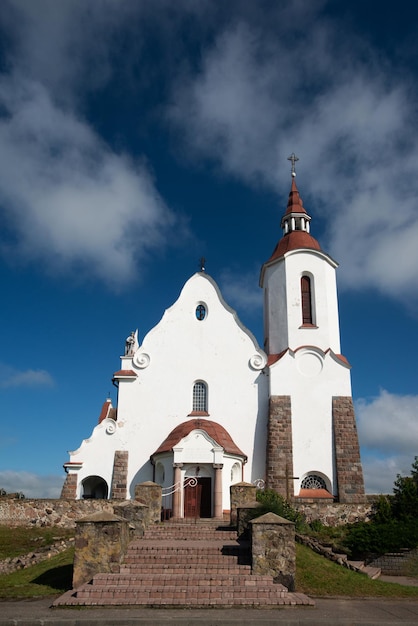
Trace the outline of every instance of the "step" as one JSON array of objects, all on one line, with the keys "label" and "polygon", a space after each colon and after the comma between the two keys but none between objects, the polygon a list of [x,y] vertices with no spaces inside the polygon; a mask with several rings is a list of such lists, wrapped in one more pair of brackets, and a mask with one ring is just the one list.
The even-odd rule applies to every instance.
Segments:
[{"label": "step", "polygon": [[125,574],[135,576],[141,573],[158,574],[170,574],[174,575],[178,574],[185,575],[208,575],[227,574],[231,576],[236,575],[245,575],[251,573],[251,565],[225,564],[221,563],[213,565],[211,564],[207,565],[203,564],[196,565],[190,564],[168,564],[164,563],[160,564],[142,564],[120,565],[120,574]]},{"label": "step", "polygon": [[195,608],[209,606],[223,607],[246,606],[262,607],[275,606],[314,606],[315,602],[303,594],[287,592],[286,588],[276,585],[266,590],[261,590],[257,587],[249,587],[244,590],[233,591],[215,587],[211,590],[186,587],[180,588],[165,588],[161,590],[153,588],[146,590],[141,589],[133,593],[130,588],[111,590],[105,590],[93,597],[88,594],[83,598],[83,587],[75,593],[69,591],[54,602],[54,606],[69,606],[73,605],[84,606],[112,606],[123,605],[127,606],[140,605],[145,607],[178,606]]},{"label": "step", "polygon": [[236,574],[225,573],[213,574],[209,574],[199,577],[191,573],[185,574],[181,573],[169,574],[151,573],[147,572],[130,575],[124,572],[117,574],[97,574],[93,579],[91,584],[93,587],[100,586],[108,587],[118,585],[133,585],[146,584],[157,582],[162,585],[172,584],[181,586],[185,584],[201,586],[207,585],[208,586],[220,585],[225,586],[237,586],[241,585],[252,586],[259,584],[274,585],[271,576],[266,575]]},{"label": "step", "polygon": [[54,606],[98,606],[191,607],[195,608],[209,606],[231,607],[239,606],[268,607],[282,605],[315,605],[305,594],[290,593],[283,585],[275,584],[271,576],[251,574],[251,559],[249,542],[237,541],[237,534],[229,527],[219,527],[219,522],[207,523],[181,522],[168,522],[156,525],[146,531],[143,537],[130,543],[125,557],[118,573],[103,573],[95,575],[90,582],[63,595],[54,602]]},{"label": "step", "polygon": [[373,580],[374,580],[380,577],[381,573],[381,568],[374,567],[368,566],[364,566],[361,572],[366,574],[367,576]]}]

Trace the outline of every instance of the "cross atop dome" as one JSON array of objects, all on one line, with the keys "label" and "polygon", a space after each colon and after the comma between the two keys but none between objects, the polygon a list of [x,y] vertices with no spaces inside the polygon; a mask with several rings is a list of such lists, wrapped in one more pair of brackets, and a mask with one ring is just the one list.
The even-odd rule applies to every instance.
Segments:
[{"label": "cross atop dome", "polygon": [[295,154],[296,153],[292,153],[288,158],[287,160],[291,161],[291,175],[293,178],[296,177],[295,164],[299,159]]}]

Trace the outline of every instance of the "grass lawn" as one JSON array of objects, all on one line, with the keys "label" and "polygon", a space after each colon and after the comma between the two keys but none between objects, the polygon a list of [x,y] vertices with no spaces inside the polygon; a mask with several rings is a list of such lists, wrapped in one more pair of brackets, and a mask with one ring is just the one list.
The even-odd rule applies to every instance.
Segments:
[{"label": "grass lawn", "polygon": [[413,598],[418,598],[418,587],[409,587],[377,580],[371,580],[366,575],[351,571],[338,565],[315,553],[305,546],[296,543],[297,555],[296,590],[311,596],[322,597],[332,596],[361,597]]},{"label": "grass lawn", "polygon": [[11,599],[41,596],[58,595],[71,588],[74,552],[73,547],[49,559],[47,559],[38,564],[22,570],[6,575],[0,576],[0,599]]},{"label": "grass lawn", "polygon": [[33,527],[29,528],[25,527],[15,527],[11,528],[0,525],[0,561],[8,557],[14,557],[38,551],[42,548],[50,545],[60,540],[74,536],[74,530],[59,528],[43,527],[45,528]]}]

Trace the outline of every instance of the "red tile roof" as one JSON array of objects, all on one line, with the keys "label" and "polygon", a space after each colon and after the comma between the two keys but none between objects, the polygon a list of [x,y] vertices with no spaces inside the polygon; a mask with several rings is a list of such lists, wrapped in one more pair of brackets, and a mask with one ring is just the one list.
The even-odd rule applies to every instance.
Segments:
[{"label": "red tile roof", "polygon": [[305,209],[296,184],[295,178],[292,178],[291,190],[289,194],[286,213],[284,214],[288,215],[291,213],[306,213]]},{"label": "red tile roof", "polygon": [[[287,252],[298,249],[308,249],[321,250],[320,243],[306,231],[300,230],[292,230],[286,234],[280,239],[267,263],[280,258]],[[285,221],[290,220],[289,216],[293,214],[299,215],[303,214],[309,218],[305,209],[297,188],[295,178],[293,178],[291,188],[288,199],[287,208],[284,216],[282,219],[282,228]]]},{"label": "red tile roof", "polygon": [[317,240],[305,231],[296,230],[298,231],[293,231],[284,236],[280,239],[267,263],[282,257],[286,253],[290,251],[303,248],[304,249],[311,249],[320,251],[321,249],[320,245]]},{"label": "red tile roof", "polygon": [[286,349],[281,352],[277,354],[269,354],[268,356],[267,365],[270,366],[272,365],[281,359],[288,351],[288,349]]},{"label": "red tile roof", "polygon": [[198,418],[194,418],[178,425],[168,436],[154,453],[152,456],[165,452],[169,452],[175,446],[192,431],[197,429],[205,431],[210,437],[223,447],[225,452],[247,458],[245,454],[238,448],[225,428],[219,424],[209,420]]},{"label": "red tile roof", "polygon": [[300,489],[300,491],[297,497],[302,498],[307,498],[311,499],[313,498],[332,499],[335,497],[325,489]]},{"label": "red tile roof", "polygon": [[129,377],[137,377],[137,374],[132,370],[120,370],[116,372],[115,372],[113,376],[114,378]]},{"label": "red tile roof", "polygon": [[105,418],[107,418],[111,408],[111,402],[108,398],[103,404],[99,417],[98,422],[99,425]]}]

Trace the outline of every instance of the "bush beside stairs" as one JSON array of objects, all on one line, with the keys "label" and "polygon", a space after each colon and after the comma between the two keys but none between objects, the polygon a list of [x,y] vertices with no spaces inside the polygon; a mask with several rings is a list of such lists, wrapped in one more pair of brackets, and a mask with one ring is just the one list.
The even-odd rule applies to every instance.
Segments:
[{"label": "bush beside stairs", "polygon": [[56,600],[53,606],[91,606],[140,605],[148,607],[216,607],[251,606],[258,607],[314,605],[314,601],[303,594],[290,592],[282,585],[274,582],[271,576],[251,574],[251,558],[249,542],[238,540],[236,531],[211,520],[186,520],[178,523],[171,521],[156,525],[146,530],[144,536],[131,542],[118,573],[96,574],[90,582],[68,592]]}]

